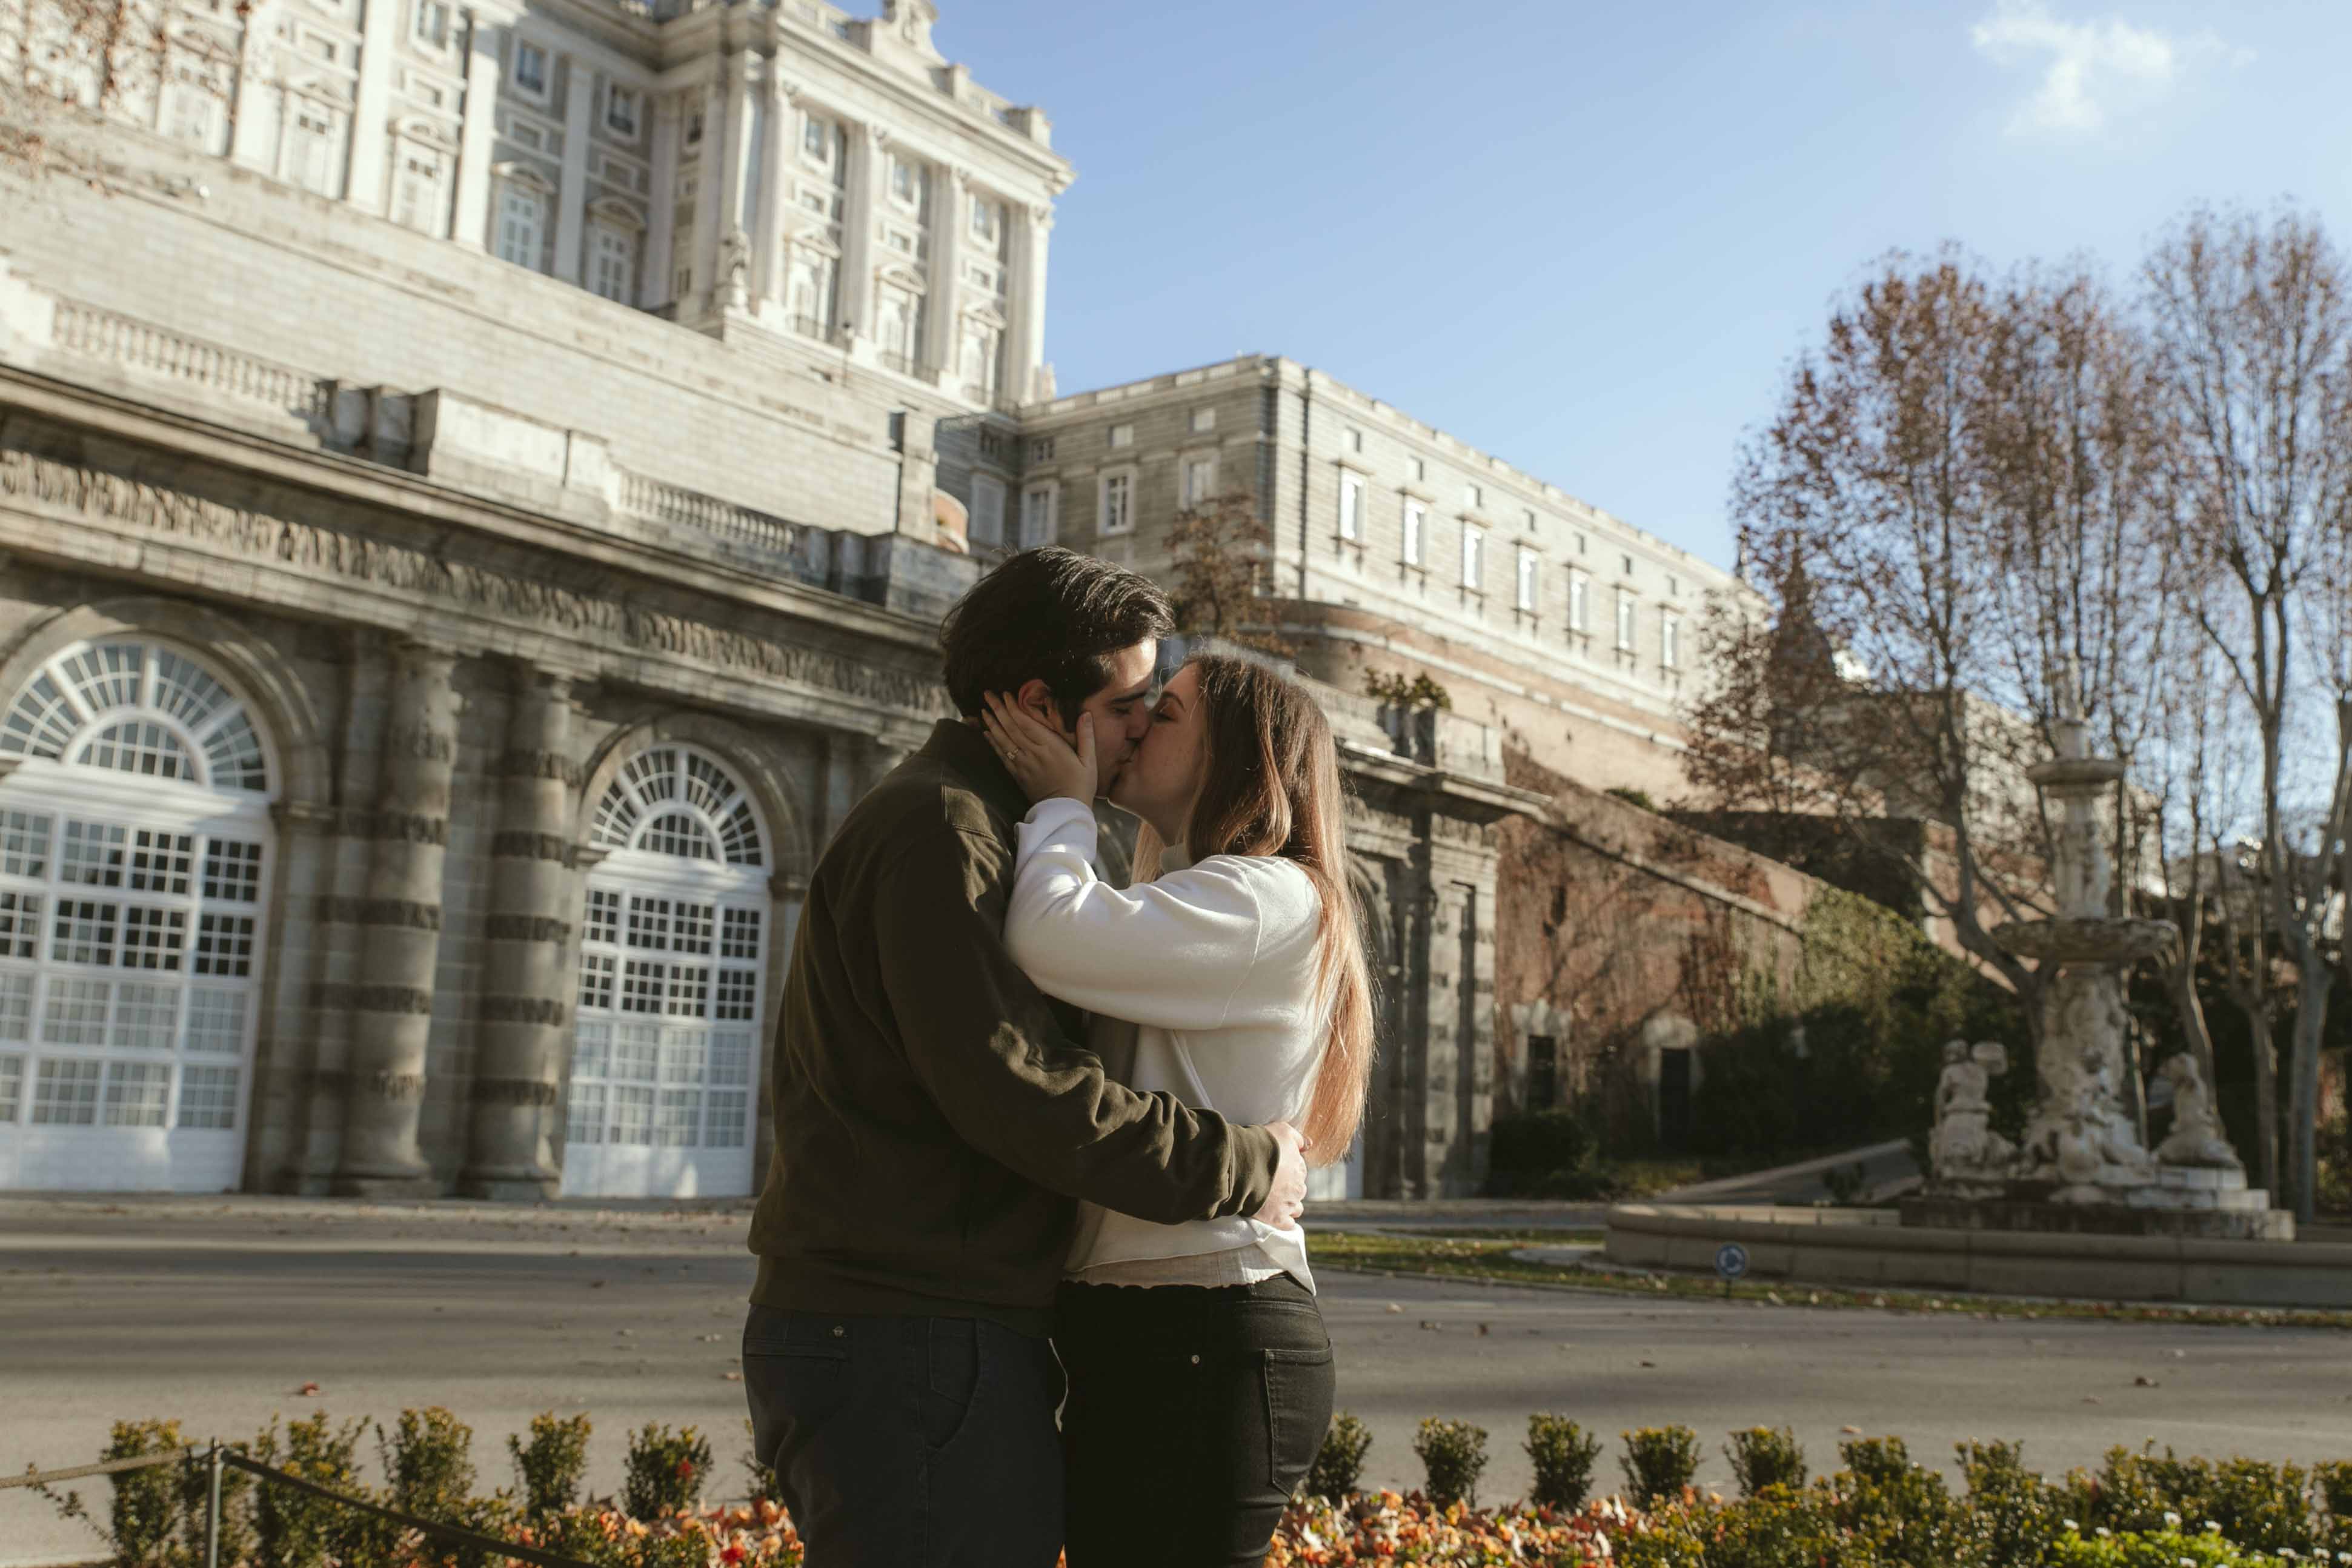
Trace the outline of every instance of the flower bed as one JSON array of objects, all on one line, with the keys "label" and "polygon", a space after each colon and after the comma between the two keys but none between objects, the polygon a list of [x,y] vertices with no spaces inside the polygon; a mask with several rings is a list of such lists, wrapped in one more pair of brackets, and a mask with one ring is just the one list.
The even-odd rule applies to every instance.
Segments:
[{"label": "flower bed", "polygon": [[[2258,1568],[2319,1563],[2352,1568],[2352,1460],[2303,1467],[2113,1449],[2101,1468],[2048,1479],[2025,1468],[2018,1444],[1960,1444],[1961,1485],[1912,1461],[1899,1438],[1858,1438],[1840,1444],[1837,1472],[1808,1481],[1803,1451],[1785,1428],[1733,1433],[1726,1452],[1748,1495],[1729,1500],[1689,1485],[1700,1456],[1696,1434],[1675,1426],[1625,1432],[1620,1462],[1631,1497],[1589,1498],[1599,1441],[1562,1416],[1538,1415],[1528,1430],[1539,1500],[1476,1507],[1487,1434],[1465,1421],[1427,1421],[1417,1447],[1433,1485],[1417,1492],[1358,1489],[1370,1431],[1345,1415],[1336,1423],[1312,1481],[1337,1496],[1301,1496],[1286,1513],[1266,1560],[1269,1568],[1625,1564],[1630,1568]],[[323,1414],[268,1430],[242,1448],[259,1462],[338,1494],[602,1568],[803,1568],[803,1548],[764,1470],[747,1463],[745,1476],[761,1494],[747,1503],[702,1504],[711,1450],[700,1434],[650,1425],[630,1435],[621,1497],[579,1500],[590,1426],[585,1417],[544,1415],[508,1444],[519,1486],[477,1496],[469,1431],[445,1409],[404,1412],[394,1428],[374,1427],[385,1484],[367,1486],[354,1461],[367,1422],[331,1426]],[[272,1480],[231,1470],[223,1496],[224,1568],[497,1568],[495,1552],[429,1540],[427,1533]],[[56,1500],[108,1534],[121,1568],[194,1568],[204,1561],[205,1467],[173,1462],[116,1475],[111,1506],[101,1521],[69,1496]],[[120,1423],[104,1458],[177,1452],[183,1441],[175,1422]]]}]

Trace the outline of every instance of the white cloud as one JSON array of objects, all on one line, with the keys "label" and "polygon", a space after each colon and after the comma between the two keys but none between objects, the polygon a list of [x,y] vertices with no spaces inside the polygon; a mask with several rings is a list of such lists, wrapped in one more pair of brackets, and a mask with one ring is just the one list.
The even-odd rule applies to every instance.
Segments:
[{"label": "white cloud", "polygon": [[2037,89],[2012,112],[2009,127],[2012,134],[2078,134],[2099,131],[2117,112],[2148,106],[2167,96],[2194,68],[2220,57],[2242,65],[2252,52],[2230,49],[2210,32],[2183,37],[2134,26],[2116,16],[2099,22],[2069,21],[2054,16],[2043,0],[1996,0],[1992,12],[1971,28],[1971,40],[1979,52],[2002,67],[2032,67],[2041,72]]}]

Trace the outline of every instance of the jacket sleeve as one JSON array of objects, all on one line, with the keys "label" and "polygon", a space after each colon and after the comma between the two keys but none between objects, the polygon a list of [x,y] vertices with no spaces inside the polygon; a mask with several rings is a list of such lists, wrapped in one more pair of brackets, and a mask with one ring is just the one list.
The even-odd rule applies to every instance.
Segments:
[{"label": "jacket sleeve", "polygon": [[873,908],[887,1005],[911,1068],[961,1139],[1039,1185],[1163,1225],[1256,1212],[1271,1191],[1277,1145],[1265,1128],[1234,1126],[1213,1111],[1188,1108],[1166,1093],[1140,1094],[1108,1079],[1098,1058],[1065,1038],[1045,997],[1010,957],[988,894],[1003,872],[1003,847],[962,831],[959,847],[908,846],[881,870]]},{"label": "jacket sleeve", "polygon": [[1072,799],[1040,802],[1024,823],[1004,937],[1014,962],[1048,994],[1096,1013],[1171,1030],[1194,1031],[1281,1021],[1306,1009],[1307,979],[1295,973],[1302,957],[1311,959],[1318,910],[1304,874],[1286,864],[1252,864],[1221,855],[1144,884],[1120,889],[1100,879],[1093,867],[1097,828],[1090,809]]}]

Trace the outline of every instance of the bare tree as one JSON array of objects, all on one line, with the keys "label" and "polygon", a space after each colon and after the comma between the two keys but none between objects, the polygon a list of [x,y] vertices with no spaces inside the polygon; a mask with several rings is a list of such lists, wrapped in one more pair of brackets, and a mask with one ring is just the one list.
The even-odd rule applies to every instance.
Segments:
[{"label": "bare tree", "polygon": [[[2315,221],[2288,211],[2269,219],[2199,210],[2181,221],[2156,248],[2144,268],[2147,306],[2180,447],[2177,468],[2186,543],[2207,581],[2197,616],[2250,713],[2258,739],[2257,885],[2272,931],[2294,974],[2294,1024],[2288,1059],[2287,1184],[2299,1219],[2310,1220],[2315,1194],[2319,1049],[2329,989],[2323,943],[2352,794],[2352,689],[2330,681],[2345,670],[2340,626],[2322,581],[2352,510],[2352,297],[2342,260]],[[2298,767],[2299,743],[2321,724],[2316,710],[2333,696],[2335,743],[2325,785]]]},{"label": "bare tree", "polygon": [[[1717,688],[1694,706],[1696,773],[1717,809],[1765,808],[1824,816],[1854,827],[1856,845],[1895,859],[1929,912],[1948,921],[1959,945],[2014,987],[2039,1035],[2039,971],[1991,940],[1994,924],[2048,912],[2052,830],[2023,770],[2048,751],[2059,709],[2058,672],[2074,671],[2093,718],[2128,751],[2154,722],[2149,662],[2168,587],[2154,541],[2158,488],[2140,347],[2101,289],[2084,273],[2024,273],[2000,288],[1950,250],[1927,261],[1897,257],[1835,309],[1822,347],[1794,365],[1776,419],[1745,448],[1733,498],[1743,562],[1779,615],[1768,629],[1718,609],[1708,624]],[[1884,815],[1925,817],[1938,826],[1949,865],[1911,841],[1863,826]]]},{"label": "bare tree", "polygon": [[1266,609],[1272,547],[1272,531],[1256,512],[1255,496],[1246,491],[1231,491],[1179,512],[1167,537],[1171,559],[1171,599],[1181,632],[1219,637],[1282,656],[1292,652],[1291,645],[1281,637]]},{"label": "bare tree", "polygon": [[26,176],[56,173],[103,184],[109,163],[94,132],[106,121],[139,125],[225,154],[251,0],[214,10],[180,7],[164,0],[0,0],[0,167]]}]

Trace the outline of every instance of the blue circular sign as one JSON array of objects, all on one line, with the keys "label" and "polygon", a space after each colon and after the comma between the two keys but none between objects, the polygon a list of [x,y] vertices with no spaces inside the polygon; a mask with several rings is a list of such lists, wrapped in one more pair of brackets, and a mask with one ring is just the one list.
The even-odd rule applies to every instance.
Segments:
[{"label": "blue circular sign", "polygon": [[1715,1261],[1716,1272],[1727,1280],[1739,1279],[1747,1272],[1749,1266],[1749,1258],[1746,1248],[1738,1243],[1725,1243],[1717,1252]]}]

